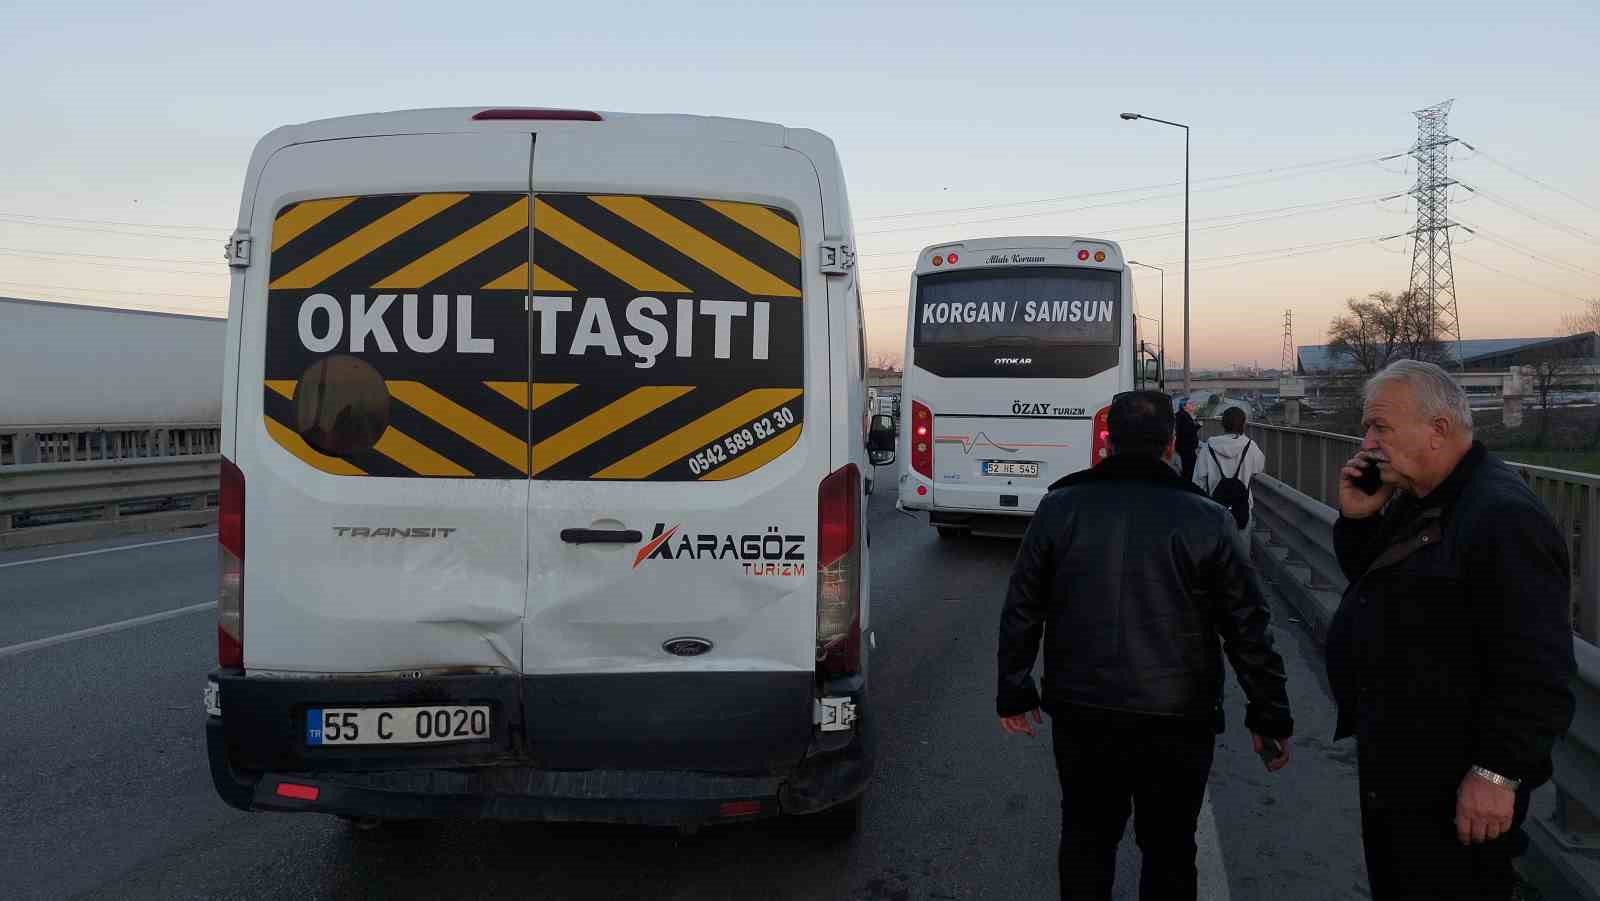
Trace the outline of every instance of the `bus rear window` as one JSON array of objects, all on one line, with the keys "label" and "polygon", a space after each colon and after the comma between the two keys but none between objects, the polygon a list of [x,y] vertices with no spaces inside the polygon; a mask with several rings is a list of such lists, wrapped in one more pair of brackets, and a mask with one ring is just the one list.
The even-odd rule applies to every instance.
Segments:
[{"label": "bus rear window", "polygon": [[942,273],[920,277],[915,312],[915,346],[920,347],[1068,345],[1072,346],[1115,346],[1120,339],[1120,273],[1112,270],[1062,267],[1020,267]]}]

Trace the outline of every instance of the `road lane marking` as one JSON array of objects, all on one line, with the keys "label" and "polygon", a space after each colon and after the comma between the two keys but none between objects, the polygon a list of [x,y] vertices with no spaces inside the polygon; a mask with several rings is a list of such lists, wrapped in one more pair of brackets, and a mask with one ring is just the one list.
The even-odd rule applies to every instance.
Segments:
[{"label": "road lane marking", "polygon": [[0,569],[32,564],[83,557],[127,550],[207,539],[216,537],[216,532],[201,535],[134,544],[96,550],[45,557],[5,563],[0,563]]},{"label": "road lane marking", "polygon": [[1208,787],[1198,819],[1196,833],[1198,881],[1198,897],[1204,901],[1231,901],[1231,889],[1219,833]]},{"label": "road lane marking", "polygon": [[186,614],[215,608],[217,602],[211,601],[133,618],[113,623],[90,627],[49,637],[0,647],[0,660],[5,658],[64,643],[111,633],[175,618]]}]

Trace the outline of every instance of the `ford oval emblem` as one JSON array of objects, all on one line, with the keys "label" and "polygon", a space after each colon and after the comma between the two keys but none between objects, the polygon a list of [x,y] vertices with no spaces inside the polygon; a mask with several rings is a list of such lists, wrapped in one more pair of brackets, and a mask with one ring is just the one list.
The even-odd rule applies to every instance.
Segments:
[{"label": "ford oval emblem", "polygon": [[669,653],[681,657],[693,657],[701,655],[712,649],[713,643],[707,639],[692,637],[681,637],[669,640],[663,643],[662,647]]}]

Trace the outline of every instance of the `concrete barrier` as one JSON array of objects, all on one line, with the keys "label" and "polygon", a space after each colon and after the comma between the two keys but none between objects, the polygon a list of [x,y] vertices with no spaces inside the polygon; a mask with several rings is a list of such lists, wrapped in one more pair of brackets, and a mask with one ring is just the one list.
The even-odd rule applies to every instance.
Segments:
[{"label": "concrete barrier", "polygon": [[[1600,900],[1600,817],[1593,812],[1600,811],[1600,647],[1575,634],[1573,644],[1578,673],[1571,686],[1578,703],[1570,732],[1554,746],[1554,783],[1536,792],[1526,827],[1533,844],[1530,860],[1544,879],[1558,879],[1560,897]],[[1250,481],[1254,501],[1252,545],[1258,565],[1302,617],[1319,643],[1323,643],[1347,584],[1333,551],[1332,530],[1338,512],[1264,472]],[[1574,512],[1563,504],[1555,506],[1553,515],[1562,523],[1577,521],[1575,543],[1594,540],[1595,529],[1582,527],[1594,513],[1591,505]],[[1535,468],[1522,466],[1530,483],[1549,503],[1554,496],[1540,480],[1549,478]],[[1561,472],[1558,477],[1564,485],[1586,484],[1591,477]],[[1320,488],[1320,479],[1312,478],[1311,484]]]},{"label": "concrete barrier", "polygon": [[215,521],[220,457],[213,455],[172,458],[69,463],[11,465],[0,471],[0,549],[27,547],[204,524]]},{"label": "concrete barrier", "polygon": [[1277,479],[1263,473],[1255,476],[1250,485],[1255,504],[1252,515],[1252,545],[1257,564],[1297,610],[1317,640],[1323,642],[1347,583],[1332,549],[1332,527],[1337,518],[1335,511],[1291,488]]}]

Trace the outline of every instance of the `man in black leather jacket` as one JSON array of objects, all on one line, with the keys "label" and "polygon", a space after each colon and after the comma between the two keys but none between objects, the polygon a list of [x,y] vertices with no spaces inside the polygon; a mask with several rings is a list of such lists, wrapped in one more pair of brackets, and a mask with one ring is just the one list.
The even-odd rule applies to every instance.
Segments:
[{"label": "man in black leather jacket", "polygon": [[[1513,895],[1513,860],[1527,845],[1522,829],[1533,790],[1552,776],[1552,748],[1573,720],[1575,663],[1570,620],[1571,578],[1567,538],[1522,477],[1475,442],[1468,397],[1443,368],[1405,359],[1382,370],[1366,385],[1362,449],[1342,468],[1334,548],[1350,583],[1330,627],[1326,656],[1330,685],[1339,709],[1335,739],[1356,736],[1363,832],[1372,896],[1377,901],[1505,901]],[[1370,494],[1358,486],[1367,462],[1379,463],[1380,482]]]},{"label": "man in black leather jacket", "polygon": [[[1042,709],[1050,713],[1062,794],[1063,825],[1059,861],[1062,898],[1110,899],[1117,851],[1132,804],[1138,809],[1134,825],[1143,856],[1141,898],[1194,899],[1197,889],[1195,829],[1221,723],[1222,654],[1226,652],[1248,699],[1246,723],[1261,754],[1265,737],[1282,745],[1267,765],[1274,772],[1288,763],[1288,738],[1293,731],[1281,657],[1273,650],[1268,611],[1245,544],[1229,513],[1162,462],[1173,454],[1174,420],[1171,400],[1157,391],[1119,394],[1108,413],[1112,455],[1093,468],[1057,481],[1036,511],[1018,555],[1000,622],[997,711],[1007,732],[1032,734]],[[1041,638],[1046,646],[1042,699],[1035,686],[1032,672]]]}]

